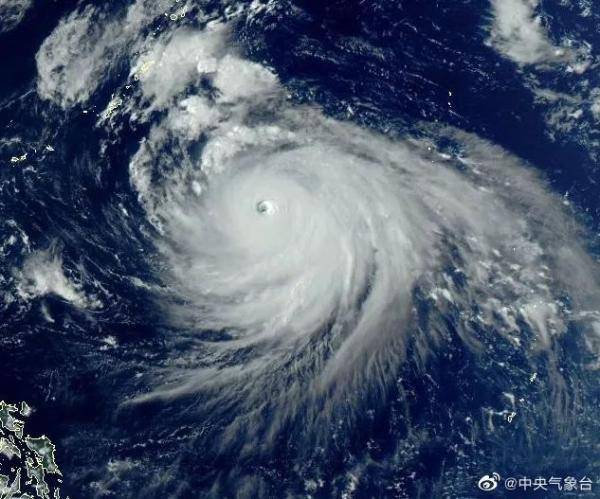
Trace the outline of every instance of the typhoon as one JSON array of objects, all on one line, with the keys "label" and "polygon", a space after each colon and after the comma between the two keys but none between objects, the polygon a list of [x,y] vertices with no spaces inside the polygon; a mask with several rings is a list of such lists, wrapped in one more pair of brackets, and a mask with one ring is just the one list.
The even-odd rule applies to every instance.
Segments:
[{"label": "typhoon", "polygon": [[[600,365],[600,270],[592,254],[584,220],[533,165],[488,140],[454,126],[421,119],[411,128],[370,126],[333,115],[314,103],[294,98],[273,67],[248,57],[237,37],[241,24],[248,26],[272,7],[261,3],[215,11],[179,2],[162,18],[166,3],[139,1],[116,15],[88,5],[66,16],[43,42],[36,56],[38,99],[66,114],[102,94],[92,127],[104,161],[119,163],[124,180],[115,196],[101,199],[102,213],[92,235],[96,249],[77,261],[67,246],[85,238],[86,222],[66,222],[65,235],[37,248],[25,244],[18,269],[12,271],[13,301],[24,310],[41,300],[38,310],[50,325],[58,320],[47,298],[53,295],[78,311],[69,316],[70,327],[108,330],[112,320],[147,332],[148,339],[110,336],[101,340],[105,352],[128,348],[109,361],[93,360],[111,397],[106,416],[87,429],[86,445],[103,447],[95,458],[80,453],[66,466],[84,497],[335,497],[460,497],[473,493],[473,479],[520,462],[524,473],[532,470],[532,455],[539,456],[539,473],[556,469],[561,448],[571,455],[589,447],[598,410],[584,398]],[[92,179],[101,177],[83,154],[72,167]],[[121,70],[121,81],[107,88],[100,75]],[[110,247],[117,248],[114,263],[99,263]],[[597,466],[590,460],[579,463],[583,472]],[[113,430],[103,434],[102,421],[110,421]],[[137,141],[121,141],[126,134],[137,134]],[[75,446],[72,434],[61,445]],[[116,290],[115,275],[127,292]]]},{"label": "typhoon", "polygon": [[[593,360],[597,354],[598,268],[578,241],[580,229],[531,167],[477,137],[451,129],[424,127],[419,137],[386,137],[328,118],[317,109],[290,104],[275,76],[266,68],[243,59],[227,48],[227,28],[216,24],[199,33],[176,31],[160,53],[190,53],[190,79],[203,78],[207,88],[176,102],[129,163],[132,182],[157,231],[156,246],[164,262],[159,304],[186,344],[184,357],[162,369],[153,389],[128,403],[140,404],[186,397],[198,415],[228,423],[211,445],[246,453],[271,452],[283,433],[292,433],[300,455],[331,445],[331,425],[352,426],[371,407],[385,402],[387,387],[394,382],[407,355],[416,356],[421,364],[452,336],[475,354],[487,355],[499,336],[523,354],[532,373],[541,357],[552,366],[557,362],[556,344],[573,321],[585,323],[584,338]],[[559,373],[553,370],[548,373],[552,394],[547,417],[562,420],[570,403]],[[151,74],[141,79],[152,107],[164,85]],[[422,294],[430,310],[417,310],[416,293]],[[165,159],[175,143],[178,151],[194,151]]]}]

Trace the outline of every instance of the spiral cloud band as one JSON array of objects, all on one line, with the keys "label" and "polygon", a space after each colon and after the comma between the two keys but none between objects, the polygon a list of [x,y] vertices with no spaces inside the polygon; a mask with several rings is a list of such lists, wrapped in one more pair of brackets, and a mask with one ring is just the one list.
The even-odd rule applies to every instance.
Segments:
[{"label": "spiral cloud band", "polygon": [[[443,339],[455,334],[467,349],[480,354],[496,336],[525,351],[532,363],[541,351],[552,358],[556,342],[574,322],[581,324],[591,354],[598,359],[598,277],[596,265],[586,252],[580,230],[560,198],[549,191],[534,170],[495,145],[457,130],[424,127],[418,137],[384,137],[354,125],[326,118],[319,109],[291,104],[274,74],[261,65],[243,59],[230,48],[228,27],[211,23],[201,32],[181,28],[153,42],[143,51],[131,73],[141,92],[128,106],[140,121],[156,110],[163,114],[130,162],[130,179],[155,229],[164,285],[155,293],[171,325],[177,326],[185,353],[156,369],[154,390],[131,400],[134,405],[189,396],[199,397],[198,411],[212,416],[237,408],[219,442],[226,446],[244,433],[247,445],[261,435],[275,438],[279,429],[305,415],[303,431],[318,440],[324,425],[342,414],[351,420],[364,408],[366,393],[380,399],[406,356],[408,343],[413,342],[412,354],[427,357]],[[438,314],[425,329],[419,323],[413,297],[418,291]],[[269,419],[260,415],[269,406]],[[106,122],[115,119],[106,111]]]}]

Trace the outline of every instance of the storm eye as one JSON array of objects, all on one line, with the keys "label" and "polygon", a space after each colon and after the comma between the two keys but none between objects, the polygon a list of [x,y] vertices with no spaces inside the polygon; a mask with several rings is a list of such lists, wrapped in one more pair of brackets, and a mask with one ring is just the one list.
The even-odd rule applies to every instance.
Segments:
[{"label": "storm eye", "polygon": [[256,209],[259,214],[264,215],[270,215],[274,213],[276,209],[276,208],[275,204],[271,201],[265,200],[261,200],[263,201],[258,202],[256,206]]}]

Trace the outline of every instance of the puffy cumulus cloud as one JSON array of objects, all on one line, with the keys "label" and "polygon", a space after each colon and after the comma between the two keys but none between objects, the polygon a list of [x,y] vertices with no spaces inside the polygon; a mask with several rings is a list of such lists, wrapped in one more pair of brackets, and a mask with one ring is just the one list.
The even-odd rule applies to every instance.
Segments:
[{"label": "puffy cumulus cloud", "polygon": [[[276,89],[276,79],[272,73],[261,65],[243,59],[230,51],[225,50],[225,42],[229,35],[229,28],[222,23],[214,22],[201,31],[183,27],[156,41],[148,41],[147,49],[135,62],[131,71],[131,76],[140,82],[144,97],[149,104],[147,111],[166,108],[187,86],[205,79],[210,80],[218,92],[218,99],[223,102],[231,102],[242,99],[247,99]],[[189,110],[200,102],[195,97],[181,104]]]},{"label": "puffy cumulus cloud", "polygon": [[540,16],[536,12],[539,5],[539,0],[491,0],[493,19],[489,43],[506,57],[521,65],[550,65],[559,63],[570,64],[571,70],[580,73],[585,71],[589,64],[585,53],[573,49],[568,46],[559,46],[552,42]]},{"label": "puffy cumulus cloud", "polygon": [[193,30],[186,28],[179,29],[155,43],[149,45],[148,49],[142,56],[138,58],[130,73],[140,81],[143,93],[146,99],[151,102],[151,109],[162,108],[170,104],[172,98],[180,93],[191,83],[199,80],[202,75],[214,72],[217,58],[222,50],[226,29],[222,24],[214,24],[202,31]]},{"label": "puffy cumulus cloud", "polygon": [[212,105],[207,99],[197,95],[193,95],[183,99],[169,113],[169,127],[175,133],[180,134],[188,139],[198,139],[203,131],[218,123],[221,116],[219,109]]},{"label": "puffy cumulus cloud", "polygon": [[506,56],[520,64],[532,64],[556,60],[564,56],[564,50],[553,45],[547,34],[540,17],[535,15],[535,10],[540,0],[492,0],[493,23],[490,42]]},{"label": "puffy cumulus cloud", "polygon": [[584,19],[596,15],[591,5],[584,1],[577,3],[559,2],[562,15],[552,18],[545,15],[540,0],[491,0],[491,22],[488,27],[490,35],[487,41],[499,54],[515,63],[525,86],[531,90],[540,111],[546,118],[547,134],[552,140],[563,142],[574,141],[585,147],[594,162],[598,157],[598,141],[596,121],[596,85],[592,69],[599,64],[592,45],[572,30],[562,30],[560,39],[551,36],[553,29],[562,17],[566,19]]},{"label": "puffy cumulus cloud", "polygon": [[54,248],[31,253],[26,259],[22,268],[17,277],[19,281],[18,292],[21,298],[28,299],[50,295],[56,296],[80,308],[97,308],[102,306],[101,302],[94,297],[87,297],[80,284],[71,277],[67,276],[60,253]]},{"label": "puffy cumulus cloud", "polygon": [[121,12],[108,14],[104,8],[90,5],[74,11],[62,20],[50,35],[45,39],[36,56],[36,62],[38,75],[37,88],[40,97],[54,102],[64,108],[68,108],[76,104],[85,103],[101,84],[108,79],[108,73],[133,51],[139,50],[143,43],[143,29],[158,15],[168,10],[172,3],[167,0],[160,0],[152,2],[148,0],[138,0]]},{"label": "puffy cumulus cloud", "polygon": [[228,101],[232,101],[240,99],[249,99],[255,96],[264,97],[265,93],[275,92],[277,81],[273,74],[261,65],[247,61],[231,55],[227,55],[220,62],[217,68],[214,84],[221,92],[221,99]]},{"label": "puffy cumulus cloud", "polygon": [[44,99],[52,100],[65,108],[74,104],[86,101],[102,80],[114,54],[111,53],[112,39],[98,22],[102,16],[94,7],[89,6],[80,12],[75,12],[61,21],[59,25],[43,43],[36,57],[38,76],[38,94]]}]

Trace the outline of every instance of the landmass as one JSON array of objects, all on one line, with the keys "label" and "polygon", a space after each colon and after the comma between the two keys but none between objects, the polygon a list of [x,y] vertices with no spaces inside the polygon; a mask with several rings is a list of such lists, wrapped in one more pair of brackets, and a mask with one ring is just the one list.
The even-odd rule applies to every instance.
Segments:
[{"label": "landmass", "polygon": [[19,406],[0,401],[0,499],[61,499],[60,485],[62,484],[62,476],[55,459],[55,446],[47,436],[33,437],[25,432],[25,421],[32,413],[32,408],[24,402]]}]

